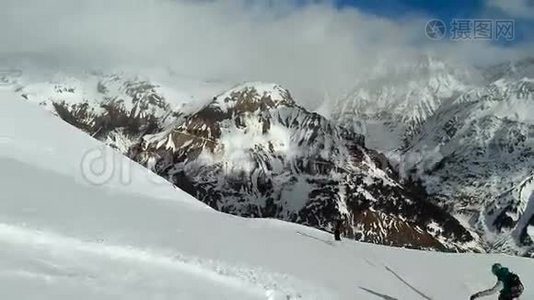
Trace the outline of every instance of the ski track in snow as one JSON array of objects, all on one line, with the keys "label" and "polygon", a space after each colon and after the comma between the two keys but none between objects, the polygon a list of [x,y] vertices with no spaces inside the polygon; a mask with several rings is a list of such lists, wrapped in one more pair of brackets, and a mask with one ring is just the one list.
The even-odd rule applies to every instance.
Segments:
[{"label": "ski track in snow", "polygon": [[[213,261],[206,261],[196,258],[187,258],[179,254],[173,256],[146,249],[141,249],[128,246],[108,245],[101,241],[84,241],[50,232],[41,231],[23,227],[0,223],[0,244],[4,250],[13,247],[19,247],[25,251],[38,251],[40,257],[44,254],[45,258],[38,261],[42,270],[31,270],[20,268],[6,273],[5,263],[0,260],[0,266],[4,266],[0,278],[10,276],[40,279],[49,282],[61,279],[92,281],[100,279],[113,282],[120,278],[89,270],[71,270],[73,265],[85,269],[93,269],[92,261],[107,263],[131,264],[148,265],[152,270],[156,268],[167,272],[180,274],[202,280],[204,285],[207,281],[216,285],[225,287],[240,294],[240,299],[292,299],[301,298],[302,295],[281,284],[282,282],[295,283],[292,279],[285,275],[271,274],[257,270],[226,265],[222,263]],[[63,261],[73,259],[75,263],[69,262],[69,267],[65,268],[54,262],[58,260]],[[124,284],[123,280],[128,280],[128,273],[117,284]],[[90,264],[80,263],[84,260],[88,260]]]}]

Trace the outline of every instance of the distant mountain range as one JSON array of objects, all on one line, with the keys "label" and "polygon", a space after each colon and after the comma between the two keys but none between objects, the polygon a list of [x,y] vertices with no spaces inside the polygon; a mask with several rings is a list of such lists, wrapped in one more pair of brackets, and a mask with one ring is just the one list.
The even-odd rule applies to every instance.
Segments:
[{"label": "distant mountain range", "polygon": [[378,77],[379,87],[363,85],[337,103],[334,118],[341,120],[341,125],[348,127],[358,124],[357,130],[366,136],[367,145],[385,153],[391,160],[406,182],[413,181],[421,182],[431,201],[446,209],[482,236],[486,250],[532,255],[534,222],[534,197],[531,183],[534,170],[534,59],[528,59],[491,67],[470,70],[460,67],[453,67],[428,58],[414,69],[410,69],[400,75]]},{"label": "distant mountain range", "polygon": [[426,57],[400,64],[377,66],[365,81],[357,83],[352,92],[335,103],[330,119],[304,109],[287,89],[275,84],[252,82],[239,85],[208,98],[195,99],[180,96],[188,93],[140,77],[121,74],[91,73],[75,77],[61,77],[37,82],[28,79],[24,72],[3,75],[0,79],[27,100],[39,104],[63,119],[135,160],[217,210],[246,217],[277,218],[331,231],[338,219],[344,221],[345,236],[359,240],[389,245],[447,251],[493,251],[533,256],[534,220],[534,84],[533,59],[481,69],[470,69]]}]

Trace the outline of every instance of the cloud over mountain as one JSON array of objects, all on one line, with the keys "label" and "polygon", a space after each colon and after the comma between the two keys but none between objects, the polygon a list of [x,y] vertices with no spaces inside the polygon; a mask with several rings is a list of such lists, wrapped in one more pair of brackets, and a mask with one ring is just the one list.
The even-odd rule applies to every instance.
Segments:
[{"label": "cloud over mountain", "polygon": [[317,1],[304,5],[298,5],[299,1],[228,1],[102,0],[53,0],[45,2],[34,0],[3,0],[0,22],[0,67],[24,60],[51,67],[78,69],[100,68],[169,69],[176,73],[206,80],[224,80],[235,82],[254,80],[277,82],[286,86],[309,108],[314,109],[327,97],[336,98],[343,94],[379,60],[389,59],[393,61],[428,51],[461,59],[474,63],[500,58],[513,57],[527,50],[517,47],[502,49],[484,42],[471,42],[459,43],[430,41],[425,37],[424,26],[428,18],[424,16],[406,17],[394,20],[365,13],[355,8],[338,9],[329,1]]}]

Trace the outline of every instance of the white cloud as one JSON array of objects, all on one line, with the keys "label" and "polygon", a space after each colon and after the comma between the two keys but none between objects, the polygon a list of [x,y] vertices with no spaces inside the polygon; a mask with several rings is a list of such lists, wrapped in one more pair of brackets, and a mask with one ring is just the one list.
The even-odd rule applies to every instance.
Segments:
[{"label": "white cloud", "polygon": [[529,18],[534,19],[534,0],[488,0],[488,6],[500,9],[501,10],[512,17]]},{"label": "white cloud", "polygon": [[358,77],[365,76],[379,58],[390,57],[394,63],[420,51],[434,51],[440,55],[468,60],[476,59],[505,59],[505,55],[514,55],[522,49],[508,49],[504,51],[481,42],[437,42],[428,40],[424,35],[425,18],[416,16],[395,21],[363,13],[355,9],[337,10],[326,1],[297,8],[292,3],[275,0],[246,5],[244,0],[214,1],[126,0],[0,0],[0,63],[22,57],[31,57],[33,61],[65,68],[127,67],[132,68],[169,68],[180,74],[205,79],[220,79],[232,81],[267,81],[279,83],[289,88],[298,100],[310,107],[320,104],[325,93],[334,99],[351,87]]}]

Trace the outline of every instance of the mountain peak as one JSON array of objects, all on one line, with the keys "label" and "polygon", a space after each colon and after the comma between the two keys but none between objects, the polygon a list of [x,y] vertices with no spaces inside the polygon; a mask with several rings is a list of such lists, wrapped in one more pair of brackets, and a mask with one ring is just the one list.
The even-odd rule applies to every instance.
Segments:
[{"label": "mountain peak", "polygon": [[276,107],[281,105],[286,106],[293,106],[295,103],[288,90],[279,85],[273,83],[255,82],[246,82],[235,87],[215,97],[210,105],[217,107],[223,112],[227,112],[235,110],[254,111],[263,106],[270,107]]}]

